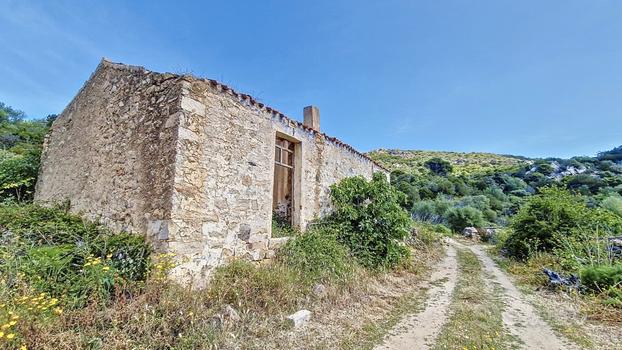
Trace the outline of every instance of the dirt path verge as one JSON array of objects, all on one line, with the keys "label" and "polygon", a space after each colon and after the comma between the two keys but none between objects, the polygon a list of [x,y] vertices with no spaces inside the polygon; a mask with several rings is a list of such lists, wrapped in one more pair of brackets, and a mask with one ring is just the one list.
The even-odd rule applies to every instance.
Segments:
[{"label": "dirt path verge", "polygon": [[451,304],[451,296],[456,284],[458,275],[456,257],[456,251],[454,247],[450,246],[447,250],[447,254],[443,261],[432,273],[430,280],[427,284],[429,289],[426,295],[427,302],[424,310],[417,314],[411,315],[402,320],[391,332],[382,345],[375,348],[378,350],[388,350],[429,349],[433,344],[440,331],[448,318],[449,305]]},{"label": "dirt path verge", "polygon": [[506,308],[503,313],[503,320],[510,333],[519,339],[523,344],[525,349],[549,349],[553,350],[560,349],[579,349],[576,345],[571,343],[567,340],[557,336],[550,326],[542,319],[538,315],[536,311],[511,281],[507,275],[503,272],[483,250],[482,246],[474,245],[465,246],[477,255],[478,259],[483,263],[485,269],[503,289]]},{"label": "dirt path verge", "polygon": [[[540,349],[545,350],[578,349],[577,345],[555,333],[549,324],[538,315],[537,311],[506,275],[485,252],[482,246],[475,244],[462,244],[450,239],[450,246],[443,261],[434,271],[428,283],[429,289],[425,295],[427,300],[422,311],[407,316],[395,326],[382,345],[375,348],[379,350],[425,349],[436,348],[461,349],[468,344],[478,347],[477,344],[505,348]],[[461,260],[459,265],[456,257],[458,249]]]},{"label": "dirt path verge", "polygon": [[266,349],[372,349],[392,327],[408,314],[414,313],[422,307],[427,289],[425,281],[429,279],[431,269],[438,264],[444,254],[444,249],[439,245],[414,251],[412,267],[402,268],[386,273],[375,273],[359,278],[345,290],[334,290],[328,287],[324,298],[309,298],[307,309],[313,313],[311,319],[306,325],[293,329],[286,326],[284,321],[279,319],[259,322],[251,326],[252,334],[243,339],[233,339],[223,348]]}]

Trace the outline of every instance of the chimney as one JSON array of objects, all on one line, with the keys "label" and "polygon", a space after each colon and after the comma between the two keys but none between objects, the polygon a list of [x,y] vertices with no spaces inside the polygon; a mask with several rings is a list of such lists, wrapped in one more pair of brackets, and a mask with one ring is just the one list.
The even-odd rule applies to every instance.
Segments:
[{"label": "chimney", "polygon": [[303,125],[304,125],[318,132],[320,132],[320,117],[319,108],[314,106],[306,106],[308,107],[304,107],[303,111],[304,117]]}]

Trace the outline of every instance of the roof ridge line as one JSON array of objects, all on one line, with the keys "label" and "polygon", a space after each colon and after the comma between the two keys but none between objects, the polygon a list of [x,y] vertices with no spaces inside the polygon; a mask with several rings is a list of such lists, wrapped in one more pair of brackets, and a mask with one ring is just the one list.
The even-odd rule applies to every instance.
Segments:
[{"label": "roof ridge line", "polygon": [[257,100],[249,94],[241,93],[223,83],[213,79],[207,78],[203,78],[190,74],[182,74],[166,72],[163,73],[150,70],[142,66],[132,65],[111,61],[107,58],[103,57],[100,63],[101,66],[108,66],[117,69],[121,69],[140,70],[146,72],[150,72],[158,74],[171,74],[180,78],[207,82],[211,85],[221,88],[225,93],[229,92],[233,95],[244,100],[248,100],[250,104],[260,109],[264,109],[270,113],[275,114],[282,119],[285,119],[296,124],[296,125],[304,130],[320,136],[351,152],[360,156],[368,160],[376,166],[388,172],[389,170],[377,162],[367,155],[357,150],[352,146],[336,138],[311,128],[305,125],[301,122],[293,118],[287,116],[283,113]]}]

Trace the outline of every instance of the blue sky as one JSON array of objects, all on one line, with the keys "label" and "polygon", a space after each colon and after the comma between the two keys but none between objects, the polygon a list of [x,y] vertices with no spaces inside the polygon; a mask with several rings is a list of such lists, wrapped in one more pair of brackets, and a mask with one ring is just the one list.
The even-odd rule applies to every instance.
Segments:
[{"label": "blue sky", "polygon": [[531,156],[559,156],[588,155],[622,144],[622,1],[589,0],[529,1],[500,0],[358,1],[110,1],[0,1],[0,100],[35,117],[61,112],[96,67],[102,56],[123,63],[142,65],[152,70],[194,74],[215,79],[253,96],[291,117],[301,119],[302,108],[310,103],[320,107],[322,130],[364,151],[379,148],[480,151]]}]

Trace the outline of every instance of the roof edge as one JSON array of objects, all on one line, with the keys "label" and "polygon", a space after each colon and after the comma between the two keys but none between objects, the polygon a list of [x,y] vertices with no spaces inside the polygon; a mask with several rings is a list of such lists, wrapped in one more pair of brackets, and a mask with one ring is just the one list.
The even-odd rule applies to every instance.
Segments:
[{"label": "roof edge", "polygon": [[213,79],[197,77],[191,74],[163,73],[149,70],[142,66],[130,65],[122,63],[114,62],[103,56],[94,74],[102,67],[110,67],[116,69],[120,69],[133,71],[150,72],[160,74],[171,74],[182,79],[201,81],[208,83],[213,86],[222,89],[222,91],[227,92],[241,99],[246,100],[252,105],[260,109],[266,110],[268,112],[276,115],[280,118],[295,124],[298,127],[306,131],[324,138],[349,151],[360,156],[386,172],[390,172],[389,170],[364,153],[357,150],[352,146],[340,140],[306,126],[301,122],[293,118],[287,116],[281,112],[263,103],[259,102],[254,98],[247,94],[241,93],[222,83]]}]

